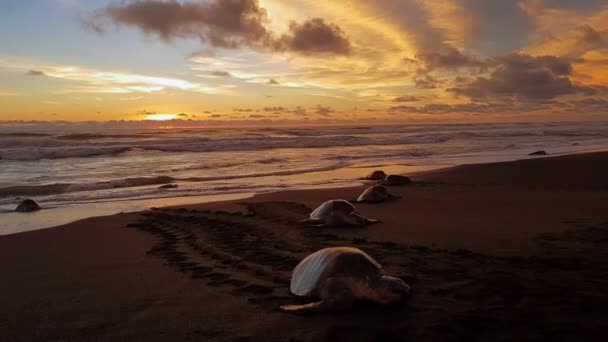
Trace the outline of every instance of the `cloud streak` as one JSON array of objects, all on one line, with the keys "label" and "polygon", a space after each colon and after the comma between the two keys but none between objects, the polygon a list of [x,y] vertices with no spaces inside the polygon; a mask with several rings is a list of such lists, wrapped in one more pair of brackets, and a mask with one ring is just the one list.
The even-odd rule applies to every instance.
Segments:
[{"label": "cloud streak", "polygon": [[45,73],[39,70],[35,70],[31,69],[25,73],[25,75],[30,76],[45,76]]},{"label": "cloud streak", "polygon": [[219,89],[210,86],[192,82],[183,79],[166,77],[152,76],[123,72],[101,70],[71,65],[67,66],[49,65],[38,63],[33,63],[13,62],[4,60],[0,60],[0,67],[11,69],[25,70],[25,75],[32,76],[46,76],[52,78],[73,81],[77,82],[77,86],[66,92],[99,93],[112,93],[116,94],[137,93],[148,93],[159,92],[168,89],[205,93],[217,93]]}]

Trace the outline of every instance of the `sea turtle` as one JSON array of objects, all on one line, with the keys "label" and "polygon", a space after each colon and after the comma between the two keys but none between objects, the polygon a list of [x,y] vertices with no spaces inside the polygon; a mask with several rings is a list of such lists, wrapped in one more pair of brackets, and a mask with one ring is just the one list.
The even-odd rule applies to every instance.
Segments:
[{"label": "sea turtle", "polygon": [[41,208],[37,202],[31,199],[25,199],[19,204],[15,210],[17,212],[32,212],[40,210]]},{"label": "sea turtle", "polygon": [[299,222],[304,224],[311,223],[326,226],[362,226],[380,222],[377,220],[369,219],[361,216],[353,204],[345,200],[337,199],[339,200],[333,200],[327,201],[322,204],[311,213],[309,218]]},{"label": "sea turtle", "polygon": [[389,192],[388,188],[380,184],[376,184],[367,188],[362,194],[358,197],[357,202],[371,202],[373,203],[393,200],[399,197],[394,195]]},{"label": "sea turtle", "polygon": [[381,183],[381,184],[389,186],[394,186],[405,185],[411,183],[411,179],[408,177],[400,175],[389,175],[385,177],[385,178]]},{"label": "sea turtle", "polygon": [[376,170],[374,171],[366,177],[363,179],[370,180],[381,180],[385,179],[386,175],[386,174],[384,171],[380,170]]},{"label": "sea turtle", "polygon": [[377,261],[361,250],[353,247],[333,247],[323,249],[309,255],[298,264],[294,270],[291,278],[290,291],[296,296],[317,298],[321,300],[303,305],[287,305],[281,306],[282,311],[298,313],[324,312],[344,310],[350,308],[355,300],[366,300],[381,304],[391,304],[401,302],[410,295],[410,288],[402,279],[383,275],[382,267]]}]

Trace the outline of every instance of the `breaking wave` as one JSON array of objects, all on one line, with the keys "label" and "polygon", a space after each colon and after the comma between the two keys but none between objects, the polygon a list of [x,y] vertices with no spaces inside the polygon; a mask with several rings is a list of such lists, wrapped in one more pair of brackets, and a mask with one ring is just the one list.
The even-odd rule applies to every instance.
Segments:
[{"label": "breaking wave", "polygon": [[[0,133],[0,160],[33,161],[44,159],[80,158],[118,155],[133,150],[152,151],[168,153],[250,151],[280,149],[373,146],[422,145],[444,144],[451,141],[474,140],[480,142],[490,139],[512,138],[541,139],[599,139],[608,137],[608,125],[563,127],[548,125],[499,125],[482,124],[478,125],[429,125],[358,127],[283,129],[278,128],[233,130],[208,129],[193,130],[123,132],[121,131],[108,133],[82,132],[55,134],[32,132]],[[259,160],[263,164],[267,161],[276,162],[272,157]]]},{"label": "breaking wave", "polygon": [[177,178],[169,176],[147,177],[142,177],[121,179],[90,183],[61,183],[44,185],[22,186],[12,186],[0,188],[0,197],[15,196],[44,196],[74,192],[87,191],[93,191],[137,187],[167,184],[174,182],[202,182],[224,180],[231,180],[245,178],[255,178],[273,176],[280,176],[301,174],[339,169],[350,165],[344,162],[339,162],[328,166],[269,172],[246,173],[242,174],[199,177],[181,178]]},{"label": "breaking wave", "polygon": [[171,183],[174,179],[168,176],[161,176],[157,177],[145,177],[131,178],[91,183],[80,183],[72,184],[68,183],[60,184],[41,185],[29,186],[15,186],[0,188],[0,197],[9,196],[36,196],[56,194],[71,192],[100,190],[133,187],[151,185],[157,185]]}]

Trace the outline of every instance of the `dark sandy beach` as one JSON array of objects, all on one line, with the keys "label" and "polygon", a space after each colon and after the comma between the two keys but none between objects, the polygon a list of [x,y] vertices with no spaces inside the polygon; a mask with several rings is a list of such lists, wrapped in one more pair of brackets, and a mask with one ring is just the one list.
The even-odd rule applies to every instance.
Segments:
[{"label": "dark sandy beach", "polygon": [[[247,200],[151,210],[146,212],[88,219],[57,228],[0,237],[0,341],[100,341],[104,340],[165,341],[343,341],[604,341],[608,301],[608,152],[502,163],[463,166],[412,175],[414,184],[391,189],[403,199],[383,204],[362,204],[357,206],[366,217],[381,219],[384,223],[360,229],[303,227],[295,224],[321,202],[333,198],[355,199],[363,187],[281,192],[256,196]],[[349,312],[334,315],[296,316],[279,312],[279,305],[300,302],[288,293],[290,271],[305,255],[328,246],[358,246],[383,264],[387,273],[401,277],[413,286],[413,295],[405,305],[385,307],[362,303]]]}]

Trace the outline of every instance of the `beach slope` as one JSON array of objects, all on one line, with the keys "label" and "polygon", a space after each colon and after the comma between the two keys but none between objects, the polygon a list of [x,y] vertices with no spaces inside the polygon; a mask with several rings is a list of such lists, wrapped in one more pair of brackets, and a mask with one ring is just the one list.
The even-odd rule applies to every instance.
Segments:
[{"label": "beach slope", "polygon": [[[205,204],[88,219],[57,228],[0,237],[0,335],[3,341],[91,340],[311,341],[322,340],[544,341],[603,340],[608,291],[608,152],[478,165],[468,165],[413,175],[414,184],[390,190],[403,198],[389,203],[357,205],[364,216],[383,220],[382,224],[359,229],[303,227],[296,224],[321,202],[333,198],[354,199],[365,187],[280,192],[260,195],[246,200]],[[290,271],[305,255],[325,247],[346,245],[361,248],[384,265],[386,273],[399,276],[412,285],[413,295],[406,304],[390,308],[361,303],[350,312],[334,315],[296,316],[279,312],[279,305],[303,302],[288,293]]]}]

